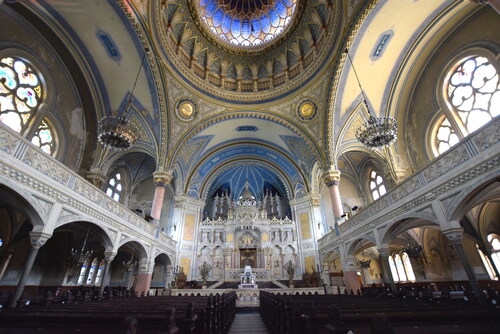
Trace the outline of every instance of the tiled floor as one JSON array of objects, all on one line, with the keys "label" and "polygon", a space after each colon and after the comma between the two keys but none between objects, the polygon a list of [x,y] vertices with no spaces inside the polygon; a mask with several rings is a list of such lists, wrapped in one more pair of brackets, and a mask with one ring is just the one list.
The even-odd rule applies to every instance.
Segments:
[{"label": "tiled floor", "polygon": [[261,318],[259,313],[237,313],[234,320],[230,330],[229,334],[255,334],[268,333],[266,328]]}]

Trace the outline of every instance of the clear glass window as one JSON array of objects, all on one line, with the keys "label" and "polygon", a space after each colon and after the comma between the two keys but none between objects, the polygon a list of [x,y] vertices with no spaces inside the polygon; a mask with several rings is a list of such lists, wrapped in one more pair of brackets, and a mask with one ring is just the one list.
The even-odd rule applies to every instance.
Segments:
[{"label": "clear glass window", "polygon": [[108,181],[108,186],[106,190],[106,194],[113,199],[118,202],[120,200],[123,187],[121,181],[122,178],[120,173],[118,173]]},{"label": "clear glass window", "polygon": [[[464,137],[478,129],[500,114],[500,82],[498,73],[495,67],[488,58],[478,55],[474,55],[463,58],[453,65],[446,77],[444,84],[444,95],[450,114],[436,124],[437,130],[434,139],[435,155],[437,156],[441,154],[457,143],[460,139],[459,134]],[[447,118],[453,115],[453,120],[461,126],[457,127]]]},{"label": "clear glass window", "polygon": [[385,187],[383,178],[376,172],[373,169],[370,173],[370,176],[369,185],[372,195],[373,199],[376,200],[380,197],[384,195],[386,193],[386,189]]}]

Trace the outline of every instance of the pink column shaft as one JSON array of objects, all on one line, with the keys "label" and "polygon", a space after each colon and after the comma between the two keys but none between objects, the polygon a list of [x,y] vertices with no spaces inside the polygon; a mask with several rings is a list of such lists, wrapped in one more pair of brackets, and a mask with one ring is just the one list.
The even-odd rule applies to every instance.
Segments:
[{"label": "pink column shaft", "polygon": [[158,220],[160,219],[163,203],[165,191],[165,187],[163,186],[156,186],[155,189],[154,197],[152,206],[151,215],[153,218]]}]

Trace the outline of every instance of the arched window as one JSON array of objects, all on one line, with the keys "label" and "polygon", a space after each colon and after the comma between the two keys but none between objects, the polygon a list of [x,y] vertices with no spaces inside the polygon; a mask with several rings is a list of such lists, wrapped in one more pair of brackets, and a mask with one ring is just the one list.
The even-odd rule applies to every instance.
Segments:
[{"label": "arched window", "polygon": [[81,268],[77,284],[80,285],[82,285],[84,282],[86,275],[88,265],[89,261],[88,258],[83,264]]},{"label": "arched window", "polygon": [[102,280],[103,270],[105,265],[105,261],[106,260],[102,259],[99,264],[99,265],[96,276],[94,284],[96,285],[100,285]]},{"label": "arched window", "polygon": [[416,278],[408,255],[405,251],[401,254],[395,254],[388,258],[389,262],[390,270],[395,282],[416,281]]},{"label": "arched window", "polygon": [[94,279],[94,274],[96,273],[96,269],[98,265],[98,259],[96,258],[95,257],[91,264],[87,278],[86,283],[88,285],[92,285],[92,283]]},{"label": "arched window", "polygon": [[499,75],[493,63],[486,57],[478,55],[473,55],[462,58],[451,67],[445,77],[443,89],[443,93],[447,108],[445,112],[446,117],[440,118],[436,124],[436,129],[433,146],[435,156],[441,154],[458,142],[459,138],[464,137],[473,132],[500,114],[500,86]]},{"label": "arched window", "polygon": [[120,173],[116,173],[114,177],[113,177],[109,180],[108,185],[106,192],[107,195],[115,200],[115,201],[119,201],[121,197],[122,190],[123,190],[122,182],[122,178]]},{"label": "arched window", "polygon": [[399,278],[400,281],[408,281],[405,270],[403,263],[399,254],[395,254],[394,256],[394,260]]},{"label": "arched window", "polygon": [[399,282],[399,278],[398,273],[397,271],[395,262],[392,256],[389,256],[388,259],[390,269],[393,279],[395,282]]},{"label": "arched window", "polygon": [[386,190],[382,176],[377,173],[376,171],[372,170],[370,173],[369,185],[372,196],[374,200],[376,200],[380,197],[386,193]]},{"label": "arched window", "polygon": [[0,60],[0,121],[19,133],[24,130],[28,122],[40,104],[42,99],[42,85],[39,76],[32,67],[23,60],[12,57],[5,57]]},{"label": "arched window", "polygon": [[487,236],[488,243],[489,241],[493,249],[492,255],[491,256],[493,260],[495,266],[498,271],[500,271],[500,240],[499,236],[492,234],[491,234]]},{"label": "arched window", "polygon": [[43,100],[43,87],[41,77],[32,65],[28,64],[25,60],[15,57],[5,57],[0,60],[0,121],[18,133],[26,133],[26,129],[30,126],[37,127],[31,139],[32,143],[40,148],[45,152],[52,155],[55,151],[54,132],[45,117],[40,124],[34,124],[30,125],[30,122]]},{"label": "arched window", "polygon": [[495,234],[490,234],[487,236],[487,240],[490,244],[492,248],[491,261],[492,259],[493,263],[486,257],[484,253],[480,250],[478,245],[476,245],[481,258],[486,268],[491,279],[499,279],[497,278],[493,267],[494,265],[498,272],[500,269],[500,237]]},{"label": "arched window", "polygon": [[416,279],[412,266],[410,259],[407,253],[406,252],[402,252],[404,253],[401,255],[402,262],[405,269],[406,274],[409,281],[416,281]]},{"label": "arched window", "polygon": [[31,142],[35,145],[39,147],[48,154],[52,154],[54,151],[54,147],[53,132],[46,120],[42,121],[42,122],[33,136]]},{"label": "arched window", "polygon": [[480,256],[481,259],[486,269],[488,274],[491,279],[495,279],[496,276],[492,265],[488,258],[485,255],[481,249],[480,249],[478,244],[476,244],[476,247]]}]

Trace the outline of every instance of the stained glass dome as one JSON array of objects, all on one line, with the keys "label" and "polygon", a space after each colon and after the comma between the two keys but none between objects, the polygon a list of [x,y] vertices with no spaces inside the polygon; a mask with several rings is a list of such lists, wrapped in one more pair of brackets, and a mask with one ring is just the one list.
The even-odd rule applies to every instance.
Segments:
[{"label": "stained glass dome", "polygon": [[227,45],[238,48],[253,49],[259,49],[266,46],[270,41],[283,34],[289,27],[296,13],[297,4],[299,0],[198,0],[198,13],[200,20],[207,30],[219,40]]}]

